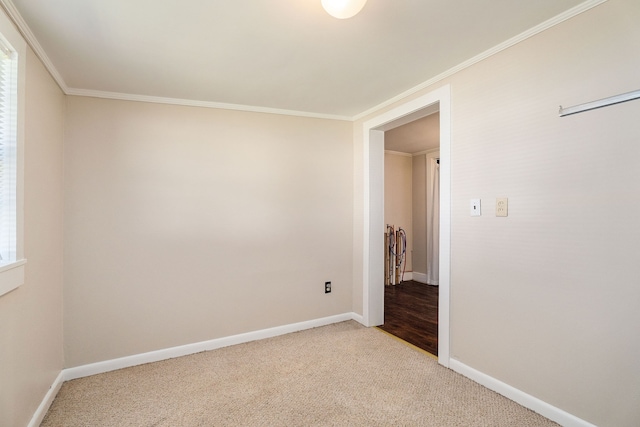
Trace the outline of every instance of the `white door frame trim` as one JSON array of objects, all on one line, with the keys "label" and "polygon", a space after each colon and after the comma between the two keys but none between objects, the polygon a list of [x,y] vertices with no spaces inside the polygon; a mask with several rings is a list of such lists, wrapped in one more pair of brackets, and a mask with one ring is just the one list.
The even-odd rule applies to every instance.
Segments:
[{"label": "white door frame trim", "polygon": [[383,182],[384,172],[384,126],[435,104],[439,103],[440,121],[440,255],[438,342],[438,362],[448,368],[450,360],[449,314],[450,308],[451,184],[451,100],[450,85],[445,85],[431,92],[402,104],[363,123],[363,184],[364,198],[363,221],[363,321],[366,326],[380,326],[384,320],[384,283],[383,250],[384,220],[383,216],[384,196]]}]

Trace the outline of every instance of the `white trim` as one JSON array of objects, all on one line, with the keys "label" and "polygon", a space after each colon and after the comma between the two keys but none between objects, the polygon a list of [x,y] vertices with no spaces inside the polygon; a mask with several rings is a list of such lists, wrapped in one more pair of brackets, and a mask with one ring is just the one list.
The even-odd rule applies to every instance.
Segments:
[{"label": "white trim", "polygon": [[271,328],[197,343],[181,346],[110,360],[62,370],[53,383],[29,422],[28,427],[35,427],[39,426],[64,382],[88,376],[99,374],[143,364],[155,362],[221,348],[229,346],[277,336],[350,320],[363,324],[362,316],[352,312]]},{"label": "white trim", "polygon": [[353,121],[356,121],[374,113],[424,89],[425,89],[479,62],[503,51],[525,40],[599,5],[609,0],[588,0],[522,33],[479,54],[444,72],[390,99],[353,117]]},{"label": "white trim", "polygon": [[[39,426],[64,382],[71,380],[124,368],[221,348],[233,345],[277,336],[349,320],[354,320],[363,324],[362,316],[355,313],[342,314],[243,334],[182,346],[101,362],[63,370],[59,373],[29,422],[28,427],[35,427]],[[450,359],[449,366],[453,370],[491,390],[496,392],[566,427],[596,427],[596,426],[494,378],[470,367],[455,359]]]},{"label": "white trim", "polygon": [[337,315],[261,330],[180,346],[179,346],[130,356],[64,369],[64,381],[66,381],[135,366],[217,349],[234,345],[273,337],[350,320],[354,320],[362,324],[362,317],[354,313],[346,313]]},{"label": "white trim", "polygon": [[422,155],[427,155],[432,153],[439,152],[440,148],[438,148],[440,147],[426,150],[420,152],[414,153],[411,155],[414,157]]},{"label": "white trim", "polygon": [[363,325],[364,325],[364,320],[362,316],[354,312],[352,312],[351,314],[350,312],[351,318],[351,320],[353,320]]},{"label": "white trim", "polygon": [[25,259],[19,259],[19,260],[12,262],[4,264],[0,264],[0,273],[19,267],[25,264],[26,264],[27,260]]},{"label": "white trim", "polygon": [[33,50],[64,93],[68,93],[68,88],[64,80],[55,67],[29,27],[11,0],[0,0],[0,6],[2,7],[13,22],[28,44]]},{"label": "white trim", "polygon": [[440,151],[440,233],[439,282],[439,316],[438,331],[439,335],[438,352],[443,358],[438,361],[448,367],[450,354],[450,293],[451,285],[450,281],[451,255],[451,162],[452,136],[451,97],[450,85],[443,87],[443,92],[440,96]]},{"label": "white trim", "polygon": [[17,53],[16,82],[15,94],[16,98],[15,148],[16,161],[15,170],[15,233],[15,259],[5,261],[0,270],[0,296],[10,292],[24,284],[26,260],[24,256],[24,176],[25,134],[25,111],[26,71],[27,44],[14,25],[9,15],[4,13],[0,13],[0,26],[2,30],[2,39]]},{"label": "white trim", "polygon": [[440,119],[441,196],[440,211],[440,276],[438,333],[439,337],[438,362],[447,367],[449,363],[450,333],[449,329],[450,295],[450,245],[451,233],[450,229],[451,203],[450,161],[451,143],[451,90],[449,84],[403,104],[363,123],[363,209],[362,213],[363,235],[362,271],[363,277],[363,317],[365,326],[373,326],[383,323],[384,301],[380,301],[379,294],[383,294],[382,271],[379,278],[376,274],[379,265],[383,260],[376,258],[371,259],[370,254],[382,253],[382,246],[376,247],[377,237],[383,235],[384,225],[378,217],[374,202],[379,199],[383,189],[374,187],[372,183],[380,180],[384,169],[372,162],[372,149],[382,149],[377,142],[381,128],[388,124],[433,105],[439,103]]},{"label": "white trim", "polygon": [[369,302],[370,298],[369,286],[365,285],[369,283],[369,259],[368,252],[370,245],[370,235],[369,231],[370,225],[370,217],[369,213],[370,201],[370,191],[369,187],[370,175],[370,162],[369,153],[368,132],[364,133],[365,142],[363,145],[362,162],[363,160],[363,205],[362,242],[362,265],[363,303],[362,310],[363,324],[366,326],[371,326],[369,323],[370,315]]},{"label": "white trim", "polygon": [[412,157],[414,156],[410,153],[401,152],[389,150],[384,150],[384,153],[387,154],[400,156],[407,157]]},{"label": "white trim", "polygon": [[0,266],[0,296],[9,293],[23,284],[24,284],[25,274],[25,265],[27,261],[26,259],[22,259]]},{"label": "white trim", "polygon": [[416,272],[412,272],[412,280],[420,283],[427,284],[427,275],[424,273]]},{"label": "white trim", "polygon": [[535,35],[601,4],[608,0],[588,0],[508,40],[404,92],[352,117],[304,112],[289,110],[231,104],[138,95],[69,88],[24,20],[11,0],[0,0],[0,4],[10,17],[43,64],[66,95],[84,96],[135,101],[215,108],[298,116],[351,121],[357,121],[409,96],[429,87],[452,75]]},{"label": "white trim", "polygon": [[151,103],[176,105],[240,111],[282,115],[324,119],[346,121],[352,121],[351,117],[346,116],[325,114],[282,109],[266,107],[244,105],[174,98],[121,93],[103,91],[69,88],[66,92],[67,95],[99,98]]},{"label": "white trim", "polygon": [[41,423],[54,400],[62,385],[65,380],[64,377],[64,371],[61,371],[50,387],[44,398],[32,417],[27,427],[38,427]]},{"label": "white trim", "polygon": [[596,427],[596,426],[569,413],[551,405],[541,400],[505,383],[466,365],[455,359],[450,359],[450,368],[455,371],[485,387],[498,393],[533,411],[538,413],[555,422],[565,427]]},{"label": "white trim", "polygon": [[[414,278],[414,274],[411,270],[410,272],[401,272],[401,282],[411,281],[415,280]],[[388,286],[394,286],[396,285],[392,284]],[[377,325],[375,326],[379,326],[381,325]]]},{"label": "white trim", "polygon": [[[433,194],[432,182],[433,176],[432,177],[436,162],[435,161],[440,158],[440,150],[438,146],[438,149],[432,150],[425,154],[425,194],[428,206],[432,202]],[[425,213],[426,222],[425,233],[425,240],[428,244],[430,238],[429,233],[431,223],[433,219],[433,212],[428,208]],[[427,243],[427,273],[431,271],[430,266],[432,259],[431,249]],[[439,286],[439,276],[437,280],[429,280],[428,275],[430,274],[426,274],[424,283],[435,286]]]},{"label": "white trim", "polygon": [[383,254],[384,238],[384,164],[384,132],[368,124],[375,123],[370,121],[364,124],[363,159],[363,198],[364,202],[363,233],[363,316],[366,326],[381,326],[384,322],[384,262],[383,257],[372,257],[372,253]]}]

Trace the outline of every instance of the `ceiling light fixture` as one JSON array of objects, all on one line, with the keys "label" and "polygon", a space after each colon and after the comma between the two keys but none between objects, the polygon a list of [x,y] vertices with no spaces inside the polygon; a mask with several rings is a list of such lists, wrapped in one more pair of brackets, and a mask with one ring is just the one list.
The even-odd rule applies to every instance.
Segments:
[{"label": "ceiling light fixture", "polygon": [[360,12],[366,3],[367,0],[321,0],[322,5],[326,12],[336,18],[341,19],[346,19],[351,17],[355,15]]}]

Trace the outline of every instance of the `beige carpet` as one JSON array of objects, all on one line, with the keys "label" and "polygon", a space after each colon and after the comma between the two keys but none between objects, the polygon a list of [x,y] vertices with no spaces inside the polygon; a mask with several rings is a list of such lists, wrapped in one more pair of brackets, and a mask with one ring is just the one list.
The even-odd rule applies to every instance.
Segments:
[{"label": "beige carpet", "polygon": [[64,384],[44,420],[41,426],[354,426],[519,426],[558,426],[545,418],[439,365],[433,358],[373,328],[365,328],[351,321],[268,339],[70,381]]}]

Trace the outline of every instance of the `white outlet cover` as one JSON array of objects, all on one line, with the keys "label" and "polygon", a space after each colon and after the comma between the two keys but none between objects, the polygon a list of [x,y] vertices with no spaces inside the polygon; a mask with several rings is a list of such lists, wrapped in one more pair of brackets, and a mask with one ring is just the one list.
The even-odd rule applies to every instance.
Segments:
[{"label": "white outlet cover", "polygon": [[504,197],[502,198],[496,198],[496,216],[499,217],[507,217],[508,215],[508,198]]},{"label": "white outlet cover", "polygon": [[471,216],[481,216],[481,199],[471,199],[470,202],[470,212]]}]

